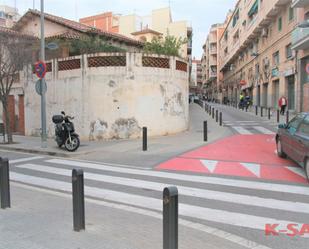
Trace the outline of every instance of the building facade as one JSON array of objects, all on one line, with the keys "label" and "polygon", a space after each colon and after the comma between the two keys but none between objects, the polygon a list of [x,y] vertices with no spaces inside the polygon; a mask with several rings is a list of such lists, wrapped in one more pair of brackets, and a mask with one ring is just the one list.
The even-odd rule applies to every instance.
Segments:
[{"label": "building facade", "polygon": [[220,91],[219,76],[218,64],[219,60],[218,56],[219,52],[219,41],[223,33],[224,29],[224,24],[215,24],[211,26],[209,34],[203,47],[202,64],[202,78],[204,86],[206,97],[213,99],[218,99],[220,94],[223,91]]},{"label": "building facade", "polygon": [[281,96],[287,96],[289,110],[294,110],[299,111],[300,107],[299,85],[300,81],[297,74],[298,68],[296,54],[292,49],[292,33],[297,25],[297,12],[293,9],[291,0],[239,0],[219,42],[220,51],[219,60],[219,69],[222,74],[222,97],[232,102],[238,102],[239,94],[243,92],[251,96],[253,100],[254,105],[273,108],[278,108],[278,101]]},{"label": "building facade", "polygon": [[192,61],[192,66],[190,82],[190,92],[195,93],[201,93],[202,89],[203,82],[202,67],[201,60],[196,60],[195,57]]},{"label": "building facade", "polygon": [[113,15],[113,13],[111,12],[105,12],[105,13],[93,16],[82,18],[79,21],[84,24],[89,26],[94,27],[101,30],[106,32],[119,33],[119,16],[117,15]]},{"label": "building facade", "polygon": [[0,5],[0,26],[10,28],[17,22],[20,17],[20,16],[17,9],[9,6],[4,5]]},{"label": "building facade", "polygon": [[292,49],[296,51],[298,62],[297,60],[298,66],[298,75],[299,83],[297,91],[300,98],[298,109],[301,111],[309,112],[309,1],[293,0],[292,7],[296,10],[297,16],[298,26],[294,30],[292,34]]},{"label": "building facade", "polygon": [[[153,10],[151,14],[146,16],[140,16],[135,14],[125,15],[115,15],[110,12],[104,13],[100,15],[93,16],[87,17],[80,19],[80,22],[84,24],[96,27],[105,31],[110,31],[116,33],[139,40],[149,37],[153,35],[157,36],[159,34],[165,37],[169,35],[179,38],[186,39],[188,42],[181,47],[180,53],[182,58],[186,58],[191,59],[192,49],[192,28],[189,26],[187,21],[173,21],[170,8],[163,8],[159,9]],[[147,33],[147,37],[144,35],[141,36],[141,33]]]}]

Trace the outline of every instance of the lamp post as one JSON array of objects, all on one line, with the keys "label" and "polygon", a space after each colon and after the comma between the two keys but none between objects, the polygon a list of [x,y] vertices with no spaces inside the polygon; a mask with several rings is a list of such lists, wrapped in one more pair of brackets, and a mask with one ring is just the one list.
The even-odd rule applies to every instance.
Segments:
[{"label": "lamp post", "polygon": [[[42,132],[41,136],[42,148],[47,148],[47,140],[46,121],[46,102],[45,91],[43,90],[41,96],[41,124]],[[41,25],[41,59],[44,63],[45,59],[45,43],[44,24],[44,0],[41,0],[41,19],[40,17]],[[43,77],[40,81],[41,87],[42,90],[44,86],[45,80]]]}]

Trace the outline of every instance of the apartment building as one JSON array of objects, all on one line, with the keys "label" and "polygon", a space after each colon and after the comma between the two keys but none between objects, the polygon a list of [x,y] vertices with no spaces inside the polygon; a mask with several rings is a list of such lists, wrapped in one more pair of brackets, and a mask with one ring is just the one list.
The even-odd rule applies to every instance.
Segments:
[{"label": "apartment building", "polygon": [[192,61],[192,66],[190,82],[190,92],[201,92],[202,84],[203,84],[202,77],[202,67],[201,60],[196,60],[195,57]]},{"label": "apartment building", "polygon": [[292,34],[292,48],[295,52],[297,56],[298,62],[297,60],[298,68],[298,75],[299,83],[297,91],[300,98],[298,109],[301,111],[309,112],[309,0],[294,0],[292,3],[292,7],[296,10],[297,16],[298,26],[294,30]]},{"label": "apartment building", "polygon": [[299,81],[297,73],[297,58],[296,54],[292,49],[292,31],[297,27],[297,13],[292,7],[292,0],[239,0],[219,42],[220,51],[219,60],[219,69],[222,74],[222,82],[223,96],[233,102],[238,102],[239,94],[244,92],[252,97],[254,105],[274,108],[278,108],[278,99],[282,96],[288,97],[288,108],[291,110],[299,110],[299,104],[297,103],[300,99],[298,88],[299,88]]},{"label": "apartment building", "polygon": [[212,98],[218,99],[222,91],[220,91],[219,78],[218,62],[219,58],[218,59],[219,49],[219,41],[224,31],[224,24],[215,24],[211,26],[209,34],[203,47],[202,64],[203,85],[204,91],[207,97]]},{"label": "apartment building", "polygon": [[80,22],[87,25],[93,26],[104,31],[108,31],[116,33],[138,40],[145,41],[149,41],[149,38],[154,37],[164,37],[168,35],[174,36],[178,38],[186,39],[188,42],[181,47],[181,51],[180,53],[183,58],[191,59],[192,51],[192,29],[187,21],[173,21],[170,8],[160,8],[152,11],[150,15],[144,16],[140,16],[135,14],[123,15],[115,15],[111,12],[109,12],[98,15],[87,17],[80,19]]},{"label": "apartment building", "polygon": [[17,22],[20,17],[20,16],[17,9],[9,6],[4,5],[0,5],[0,26],[3,27],[10,28]]},{"label": "apartment building", "polygon": [[79,19],[80,23],[99,29],[105,32],[118,33],[119,33],[119,15],[115,15],[111,12],[105,12],[105,13],[87,17]]}]

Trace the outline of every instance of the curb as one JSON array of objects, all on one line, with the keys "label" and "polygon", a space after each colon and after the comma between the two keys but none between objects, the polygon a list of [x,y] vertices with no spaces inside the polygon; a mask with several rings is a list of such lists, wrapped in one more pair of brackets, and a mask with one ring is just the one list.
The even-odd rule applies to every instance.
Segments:
[{"label": "curb", "polygon": [[27,153],[44,155],[55,156],[59,157],[72,158],[76,156],[85,155],[90,153],[91,152],[79,153],[74,153],[73,151],[72,155],[68,154],[69,153],[60,152],[44,151],[33,149],[19,148],[15,147],[11,147],[0,145],[0,149],[2,150],[11,151],[22,152]]}]

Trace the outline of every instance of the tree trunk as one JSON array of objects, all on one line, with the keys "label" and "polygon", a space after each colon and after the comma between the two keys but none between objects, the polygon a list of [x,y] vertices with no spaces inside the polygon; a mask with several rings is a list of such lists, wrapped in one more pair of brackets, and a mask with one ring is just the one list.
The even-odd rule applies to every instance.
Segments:
[{"label": "tree trunk", "polygon": [[9,144],[13,143],[13,138],[11,129],[10,124],[10,116],[8,110],[8,102],[7,100],[3,100],[2,102],[3,110],[5,118],[5,127],[7,135],[8,141]]}]

